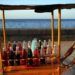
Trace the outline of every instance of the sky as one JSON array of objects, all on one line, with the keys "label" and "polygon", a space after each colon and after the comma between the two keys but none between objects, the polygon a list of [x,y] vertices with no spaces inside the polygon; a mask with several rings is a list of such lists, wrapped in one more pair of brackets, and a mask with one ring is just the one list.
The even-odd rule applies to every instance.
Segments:
[{"label": "sky", "polygon": [[[49,12],[43,13],[36,13],[32,10],[13,10],[15,11],[12,10],[10,11],[5,11],[5,15],[6,19],[47,19],[51,18],[51,16]],[[0,4],[11,5],[44,5],[57,4],[69,4],[70,3],[75,4],[75,0],[0,0]],[[62,11],[62,19],[75,19],[75,9],[68,10],[64,9]],[[58,15],[57,14],[57,10],[55,10],[54,13],[54,17],[56,20]],[[2,17],[2,11],[0,11],[0,17],[1,15],[0,20]]]}]

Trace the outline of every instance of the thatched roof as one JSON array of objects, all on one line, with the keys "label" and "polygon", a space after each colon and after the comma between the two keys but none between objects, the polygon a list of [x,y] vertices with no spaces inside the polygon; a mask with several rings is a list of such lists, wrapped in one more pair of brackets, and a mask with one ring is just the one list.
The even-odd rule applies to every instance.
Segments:
[{"label": "thatched roof", "polygon": [[35,10],[35,12],[50,12],[56,9],[60,9],[58,8],[63,9],[68,9],[75,8],[75,4],[54,4],[52,5],[0,5],[0,10]]}]

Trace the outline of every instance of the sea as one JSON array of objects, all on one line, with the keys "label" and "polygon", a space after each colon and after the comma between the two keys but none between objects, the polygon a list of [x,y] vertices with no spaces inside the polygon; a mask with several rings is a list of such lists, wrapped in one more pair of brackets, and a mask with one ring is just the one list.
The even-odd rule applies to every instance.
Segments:
[{"label": "sea", "polygon": [[[49,19],[7,19],[5,20],[6,28],[11,29],[15,29],[15,28],[19,29],[23,29],[21,28],[26,29],[50,29],[51,27],[51,20]],[[62,19],[61,22],[61,27],[64,29],[72,29],[73,28],[74,30],[75,26],[75,19]],[[54,28],[57,28],[58,21],[56,18],[54,21]],[[0,28],[2,28],[2,21],[0,18]]]}]

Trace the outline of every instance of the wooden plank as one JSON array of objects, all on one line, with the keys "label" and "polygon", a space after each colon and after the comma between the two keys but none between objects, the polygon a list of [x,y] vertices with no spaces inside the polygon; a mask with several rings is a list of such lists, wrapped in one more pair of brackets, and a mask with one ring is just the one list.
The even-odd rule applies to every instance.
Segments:
[{"label": "wooden plank", "polygon": [[[5,75],[52,75],[52,70],[54,70],[54,75],[58,75],[58,69],[59,71],[58,66],[53,67],[55,68],[50,68],[52,67],[48,65],[49,66],[37,67],[29,69],[25,69],[21,70],[21,69],[17,71],[15,71],[5,72]],[[64,69],[63,67],[61,73],[64,71],[66,71],[65,67]],[[17,67],[16,66],[16,68],[17,68]]]}]

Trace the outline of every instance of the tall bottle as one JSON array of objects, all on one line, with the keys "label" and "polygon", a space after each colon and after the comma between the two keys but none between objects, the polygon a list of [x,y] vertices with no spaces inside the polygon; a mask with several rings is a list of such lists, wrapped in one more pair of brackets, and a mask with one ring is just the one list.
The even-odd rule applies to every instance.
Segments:
[{"label": "tall bottle", "polygon": [[52,59],[50,57],[52,53],[52,48],[48,43],[46,53],[46,63],[51,63],[50,59]]},{"label": "tall bottle", "polygon": [[28,58],[32,58],[32,53],[30,41],[29,40],[27,46],[28,44]]},{"label": "tall bottle", "polygon": [[27,62],[28,60],[27,65],[33,65],[33,57],[31,47],[31,43],[32,42],[28,41],[28,58]]},{"label": "tall bottle", "polygon": [[42,43],[40,39],[38,42],[38,47],[40,53]]},{"label": "tall bottle", "polygon": [[17,45],[15,40],[12,45],[13,50],[16,51],[16,45]]},{"label": "tall bottle", "polygon": [[9,56],[9,64],[10,66],[14,66],[14,62],[15,54],[12,47],[10,47]]},{"label": "tall bottle", "polygon": [[27,52],[26,48],[27,50],[26,46],[26,42],[24,40],[22,43],[22,50],[20,52],[20,65],[26,65]]},{"label": "tall bottle", "polygon": [[46,53],[45,53],[43,45],[41,45],[40,57],[40,64],[45,64],[45,57]]},{"label": "tall bottle", "polygon": [[16,65],[20,65],[20,55],[19,46],[17,44],[15,54],[15,63]]},{"label": "tall bottle", "polygon": [[17,46],[18,44],[19,50],[20,52],[22,49],[22,45],[21,41],[18,41]]},{"label": "tall bottle", "polygon": [[35,49],[33,54],[34,54],[33,62],[34,66],[39,66],[40,64],[40,53],[38,47],[38,42],[36,42],[36,44]]},{"label": "tall bottle", "polygon": [[8,66],[8,55],[6,50],[5,49],[4,47],[2,50],[2,59],[3,61],[2,62],[3,66]]},{"label": "tall bottle", "polygon": [[47,56],[51,56],[52,52],[52,48],[48,43],[46,53]]},{"label": "tall bottle", "polygon": [[28,41],[28,48],[31,48],[31,41]]},{"label": "tall bottle", "polygon": [[37,43],[37,39],[35,37],[32,41],[31,45],[31,49],[34,57],[34,51],[36,48],[38,44]]},{"label": "tall bottle", "polygon": [[22,46],[23,50],[22,48],[23,56],[24,59],[27,58],[27,53],[28,49],[27,42],[23,41]]},{"label": "tall bottle", "polygon": [[43,49],[45,50],[43,50],[45,53],[46,55],[47,45],[47,41],[45,39],[43,43]]},{"label": "tall bottle", "polygon": [[8,40],[7,47],[7,52],[9,53],[10,48],[12,45],[13,44],[9,41]]}]

